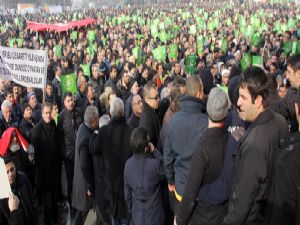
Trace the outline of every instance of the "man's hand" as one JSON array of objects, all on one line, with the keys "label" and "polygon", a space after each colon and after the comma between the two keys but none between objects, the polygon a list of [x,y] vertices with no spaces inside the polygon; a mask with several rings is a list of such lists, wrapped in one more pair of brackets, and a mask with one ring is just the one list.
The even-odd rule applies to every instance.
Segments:
[{"label": "man's hand", "polygon": [[12,193],[10,193],[9,196],[8,202],[8,206],[10,210],[10,212],[14,211],[14,210],[18,209],[20,201],[19,200],[17,196],[16,196]]},{"label": "man's hand", "polygon": [[92,195],[92,194],[88,189],[87,194],[90,198]]},{"label": "man's hand", "polygon": [[155,149],[154,145],[150,142],[148,144],[149,151],[152,153]]},{"label": "man's hand", "polygon": [[175,185],[169,184],[168,185],[169,192],[175,192]]}]

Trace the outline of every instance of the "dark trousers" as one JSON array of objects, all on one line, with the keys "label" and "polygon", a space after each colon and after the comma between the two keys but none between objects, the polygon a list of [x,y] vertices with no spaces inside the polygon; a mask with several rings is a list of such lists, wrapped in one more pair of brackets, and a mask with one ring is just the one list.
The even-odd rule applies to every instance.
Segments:
[{"label": "dark trousers", "polygon": [[44,225],[51,225],[53,221],[55,221],[58,217],[57,198],[57,193],[55,192],[47,191],[43,191],[41,194],[41,203],[43,208],[44,220]]},{"label": "dark trousers", "polygon": [[73,178],[74,176],[74,161],[69,159],[65,159],[64,162],[66,174],[67,180],[67,198],[70,205],[71,205],[72,195]]}]

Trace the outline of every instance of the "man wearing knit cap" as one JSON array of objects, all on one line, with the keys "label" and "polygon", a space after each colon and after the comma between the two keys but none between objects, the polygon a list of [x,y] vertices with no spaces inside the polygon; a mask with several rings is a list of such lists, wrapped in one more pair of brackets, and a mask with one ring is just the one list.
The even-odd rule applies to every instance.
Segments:
[{"label": "man wearing knit cap", "polygon": [[[227,95],[224,91],[217,87],[212,89],[209,95],[207,104],[208,122],[208,128],[200,138],[198,141],[198,145],[197,149],[193,155],[191,166],[184,193],[182,200],[180,204],[176,220],[178,225],[189,224],[221,224],[226,213],[226,205],[222,204],[214,206],[206,202],[198,199],[198,192],[201,186],[214,181],[219,175],[223,166],[223,162],[229,134],[224,125],[224,120],[227,116],[230,105]],[[208,207],[211,210],[207,210]]]}]

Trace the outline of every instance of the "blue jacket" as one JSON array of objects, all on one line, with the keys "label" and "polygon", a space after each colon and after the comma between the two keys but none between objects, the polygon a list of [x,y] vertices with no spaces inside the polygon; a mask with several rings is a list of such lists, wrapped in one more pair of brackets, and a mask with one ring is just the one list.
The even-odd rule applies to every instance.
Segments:
[{"label": "blue jacket", "polygon": [[132,217],[131,224],[134,225],[163,225],[164,223],[165,217],[160,189],[160,183],[164,178],[164,174],[163,161],[162,156],[159,151],[155,149],[153,154],[148,153],[140,155],[135,155],[130,158],[125,165],[124,176],[124,195],[129,211],[131,211]]},{"label": "blue jacket", "polygon": [[189,96],[183,96],[181,104],[181,110],[174,114],[167,128],[165,141],[164,146],[164,163],[166,174],[167,179],[169,184],[175,184],[175,188],[177,193],[182,196],[184,192],[184,190],[188,175],[190,167],[192,156],[197,147],[197,143],[199,139],[208,126],[208,117],[206,114],[205,105],[203,101],[195,97]]}]

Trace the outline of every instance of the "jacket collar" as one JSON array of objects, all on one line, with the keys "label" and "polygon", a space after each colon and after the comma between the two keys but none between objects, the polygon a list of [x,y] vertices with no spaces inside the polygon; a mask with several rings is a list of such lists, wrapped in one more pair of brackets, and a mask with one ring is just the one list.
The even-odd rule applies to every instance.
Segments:
[{"label": "jacket collar", "polygon": [[266,110],[259,114],[257,118],[251,123],[247,129],[245,134],[242,140],[240,141],[244,141],[251,131],[253,129],[257,126],[262,124],[266,123],[274,118],[275,114],[268,108]]},{"label": "jacket collar", "polygon": [[209,128],[205,131],[205,135],[208,136],[216,136],[221,135],[227,132],[226,128],[225,127],[225,126],[221,127],[217,127]]},{"label": "jacket collar", "polygon": [[181,100],[181,111],[190,112],[196,112],[205,113],[206,111],[206,106],[203,100],[197,98],[192,96],[183,96]]},{"label": "jacket collar", "polygon": [[149,106],[146,102],[143,102],[143,110],[146,111],[155,113],[155,110]]},{"label": "jacket collar", "polygon": [[126,121],[126,120],[124,116],[120,117],[114,117],[110,120],[109,124],[111,125],[122,124],[124,123],[125,125]]}]

